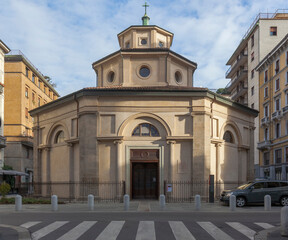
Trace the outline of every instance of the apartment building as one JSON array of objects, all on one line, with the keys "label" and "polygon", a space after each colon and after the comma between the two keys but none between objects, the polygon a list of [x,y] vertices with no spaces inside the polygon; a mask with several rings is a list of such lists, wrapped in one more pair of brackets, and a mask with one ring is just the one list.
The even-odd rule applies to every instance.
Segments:
[{"label": "apartment building", "polygon": [[4,42],[0,40],[0,169],[2,169],[4,165],[4,149],[6,145],[6,140],[4,136],[4,112],[4,68],[4,54],[7,54],[10,50],[5,44]]},{"label": "apartment building", "polygon": [[53,87],[45,78],[41,73],[28,59],[20,50],[14,50],[5,55],[5,123],[4,136],[6,137],[7,141],[5,152],[5,164],[12,166],[14,170],[15,170],[32,174],[33,168],[33,131],[32,131],[34,119],[30,116],[29,111],[35,108],[57,99],[59,95]]},{"label": "apartment building", "polygon": [[288,180],[288,33],[282,40],[259,64],[256,69],[259,73],[259,115],[260,119],[259,138],[258,148],[260,151],[260,176],[272,179],[283,180]]},{"label": "apartment building", "polygon": [[[283,38],[288,32],[288,10],[278,10],[274,13],[259,13],[251,25],[227,63],[230,67],[226,73],[226,78],[231,79],[226,87],[230,94],[230,98],[235,101],[250,107],[259,111],[259,77],[258,73],[255,69],[259,63]],[[254,154],[255,172],[255,176],[259,178],[259,153],[257,149],[255,149]],[[255,120],[256,129],[255,130],[254,145],[256,148],[259,134],[259,116]]]}]

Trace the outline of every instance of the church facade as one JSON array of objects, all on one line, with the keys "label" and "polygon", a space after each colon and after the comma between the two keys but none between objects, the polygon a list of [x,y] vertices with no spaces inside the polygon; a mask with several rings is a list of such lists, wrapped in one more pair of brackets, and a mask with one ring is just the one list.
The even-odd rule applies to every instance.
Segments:
[{"label": "church facade", "polygon": [[[97,87],[82,89],[31,111],[31,115],[34,119],[34,183],[41,187],[35,189],[35,193],[45,197],[55,193],[61,198],[82,198],[81,183],[68,188],[57,188],[57,184],[95,182],[93,194],[100,198],[102,193],[99,183],[108,182],[125,182],[125,188],[115,189],[115,198],[124,193],[134,198],[156,198],[161,194],[165,193],[164,184],[179,181],[195,182],[208,180],[210,175],[214,175],[215,181],[224,183],[241,183],[253,179],[254,119],[258,112],[203,88],[193,87],[193,76],[197,64],[170,50],[173,39],[173,34],[157,26],[147,24],[148,15],[144,15],[143,25],[132,26],[118,34],[120,50],[92,64],[97,76]],[[185,191],[192,196],[196,193],[192,190]],[[207,193],[207,186],[203,186],[203,192]]]}]

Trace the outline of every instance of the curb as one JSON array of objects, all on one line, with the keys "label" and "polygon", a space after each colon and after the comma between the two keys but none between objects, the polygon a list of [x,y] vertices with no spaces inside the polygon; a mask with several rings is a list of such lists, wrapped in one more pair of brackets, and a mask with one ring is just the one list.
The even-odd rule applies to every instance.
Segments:
[{"label": "curb", "polygon": [[30,233],[28,230],[28,229],[22,227],[14,226],[10,225],[0,224],[0,227],[6,228],[10,228],[16,230],[18,233],[19,240],[31,240]]}]

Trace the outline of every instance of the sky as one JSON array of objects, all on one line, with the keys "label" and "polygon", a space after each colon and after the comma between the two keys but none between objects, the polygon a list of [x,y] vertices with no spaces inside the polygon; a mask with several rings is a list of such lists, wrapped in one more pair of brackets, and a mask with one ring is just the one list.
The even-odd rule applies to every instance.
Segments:
[{"label": "sky", "polygon": [[[40,71],[44,75],[49,76],[56,85],[56,89],[61,96],[71,93],[83,88],[96,86],[96,75],[92,67],[92,63],[120,49],[116,35],[132,25],[142,25],[141,19],[144,14],[143,0],[0,0],[0,39],[12,50],[20,50]],[[194,86],[215,89],[225,87],[230,80],[224,77],[228,68],[226,64],[258,13],[273,13],[278,9],[288,9],[288,0],[282,0],[192,0],[149,0],[148,4],[147,13],[150,18],[150,25],[156,25],[175,34],[171,50],[197,63],[198,67],[194,75]]]}]

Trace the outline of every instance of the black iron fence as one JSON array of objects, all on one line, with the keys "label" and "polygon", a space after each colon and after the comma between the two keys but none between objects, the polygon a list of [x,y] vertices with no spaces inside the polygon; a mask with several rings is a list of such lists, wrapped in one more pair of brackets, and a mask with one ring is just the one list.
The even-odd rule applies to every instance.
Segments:
[{"label": "black iron fence", "polygon": [[[164,181],[164,194],[166,197],[166,202],[190,202],[194,201],[194,199],[195,195],[199,195],[201,196],[201,200],[204,201],[208,202],[209,200],[209,188],[210,184],[208,180],[206,181],[172,181],[170,182]],[[214,198],[215,200],[219,200],[221,192],[225,189],[232,189],[240,185],[242,183],[236,182],[223,182],[217,181],[212,186]],[[211,192],[211,187],[210,190]]]},{"label": "black iron fence", "polygon": [[96,201],[119,202],[123,201],[123,196],[125,193],[125,182],[107,182],[84,181],[80,182],[55,182],[27,183],[20,183],[14,191],[14,193],[20,194],[24,196],[28,196],[49,198],[53,195],[57,195],[59,199],[69,201],[86,201],[89,194],[94,195]]}]

